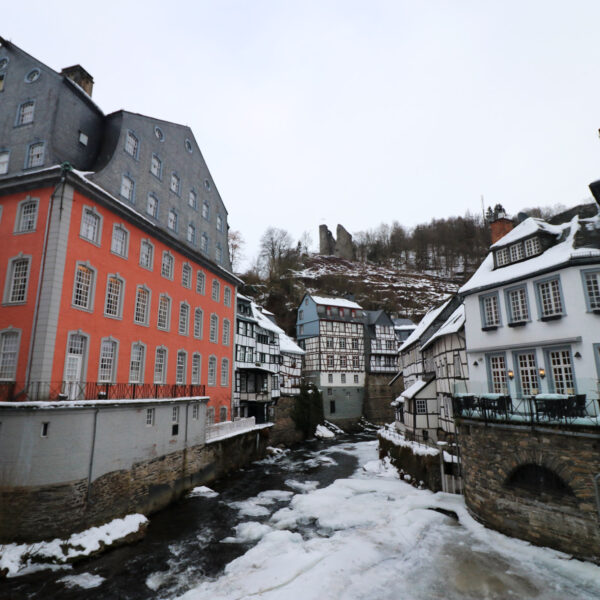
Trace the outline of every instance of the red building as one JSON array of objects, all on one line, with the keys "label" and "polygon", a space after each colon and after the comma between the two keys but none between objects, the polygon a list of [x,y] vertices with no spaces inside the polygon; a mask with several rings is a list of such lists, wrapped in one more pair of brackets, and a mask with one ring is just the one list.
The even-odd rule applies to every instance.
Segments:
[{"label": "red building", "polygon": [[4,102],[0,122],[0,282],[4,282],[0,320],[0,386],[3,400],[164,397],[208,394],[209,419],[225,420],[231,417],[235,301],[238,279],[232,274],[227,251],[227,213],[189,127],[122,111],[105,116],[90,98],[93,80],[80,66],[58,73],[0,38],[0,70]]}]

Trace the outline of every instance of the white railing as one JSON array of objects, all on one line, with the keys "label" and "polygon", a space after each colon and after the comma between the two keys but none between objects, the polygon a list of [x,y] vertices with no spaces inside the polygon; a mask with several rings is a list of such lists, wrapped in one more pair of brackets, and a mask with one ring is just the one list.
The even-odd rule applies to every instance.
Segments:
[{"label": "white railing", "polygon": [[233,421],[227,421],[214,424],[210,424],[206,426],[206,440],[207,442],[213,439],[227,436],[247,430],[251,430],[256,426],[255,417],[249,417],[247,418],[243,418]]}]

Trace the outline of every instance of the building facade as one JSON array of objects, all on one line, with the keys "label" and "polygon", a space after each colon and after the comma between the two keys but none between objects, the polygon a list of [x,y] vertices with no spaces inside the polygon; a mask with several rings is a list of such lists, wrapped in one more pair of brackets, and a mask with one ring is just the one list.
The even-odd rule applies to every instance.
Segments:
[{"label": "building facade", "polygon": [[105,116],[91,98],[93,79],[79,66],[58,73],[5,40],[0,40],[0,72],[3,106],[0,128],[0,232],[3,242],[0,278],[4,285],[0,322],[0,377],[4,399],[90,399],[100,397],[146,397],[204,394],[209,395],[208,419],[230,418],[233,363],[233,331],[237,278],[232,274],[226,249],[227,215],[190,128],[124,111]]},{"label": "building facade", "polygon": [[448,408],[451,404],[451,397],[447,395],[454,391],[455,381],[465,379],[466,361],[464,334],[464,314],[460,299],[455,295],[440,306],[428,312],[400,348],[400,360],[405,389],[394,402],[396,409],[396,428],[410,438],[435,440],[444,439],[453,432],[452,413]]},{"label": "building facade", "polygon": [[297,337],[300,347],[306,352],[304,365],[305,377],[317,386],[323,395],[324,413],[326,419],[340,423],[356,421],[362,416],[363,408],[365,377],[365,367],[364,330],[366,319],[365,311],[356,302],[340,298],[329,298],[305,294],[297,312]]}]

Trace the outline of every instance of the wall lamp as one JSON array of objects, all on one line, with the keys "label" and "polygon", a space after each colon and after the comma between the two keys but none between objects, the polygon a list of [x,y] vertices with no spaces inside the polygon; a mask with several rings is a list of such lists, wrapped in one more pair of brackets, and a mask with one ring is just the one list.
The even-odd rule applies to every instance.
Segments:
[{"label": "wall lamp", "polygon": [[543,378],[545,377],[546,373],[544,368],[540,368],[538,372],[540,377]]},{"label": "wall lamp", "polygon": [[581,359],[581,355],[579,351],[577,351],[576,353],[575,351],[574,357],[579,359],[580,357]]},{"label": "wall lamp", "polygon": [[507,375],[508,373],[508,377],[512,380],[514,377],[514,371],[512,370],[508,370]]},{"label": "wall lamp", "polygon": [[473,367],[474,365],[475,367],[478,366],[478,363],[476,359],[473,363]]}]

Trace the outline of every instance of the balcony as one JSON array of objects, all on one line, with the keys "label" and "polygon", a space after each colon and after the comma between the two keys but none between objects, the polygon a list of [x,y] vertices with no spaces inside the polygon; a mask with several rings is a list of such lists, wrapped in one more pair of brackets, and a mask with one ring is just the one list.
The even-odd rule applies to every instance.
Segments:
[{"label": "balcony", "polygon": [[566,427],[600,427],[600,409],[598,399],[588,397],[584,394],[538,394],[534,396],[514,397],[501,394],[478,394],[462,393],[453,395],[452,400],[454,417],[482,421],[486,423],[508,423],[514,425]]},{"label": "balcony", "polygon": [[7,402],[40,401],[44,402],[71,401],[159,399],[205,396],[205,385],[121,383],[74,382],[58,381],[60,382],[31,382],[27,384],[16,382],[0,382],[0,401]]}]

